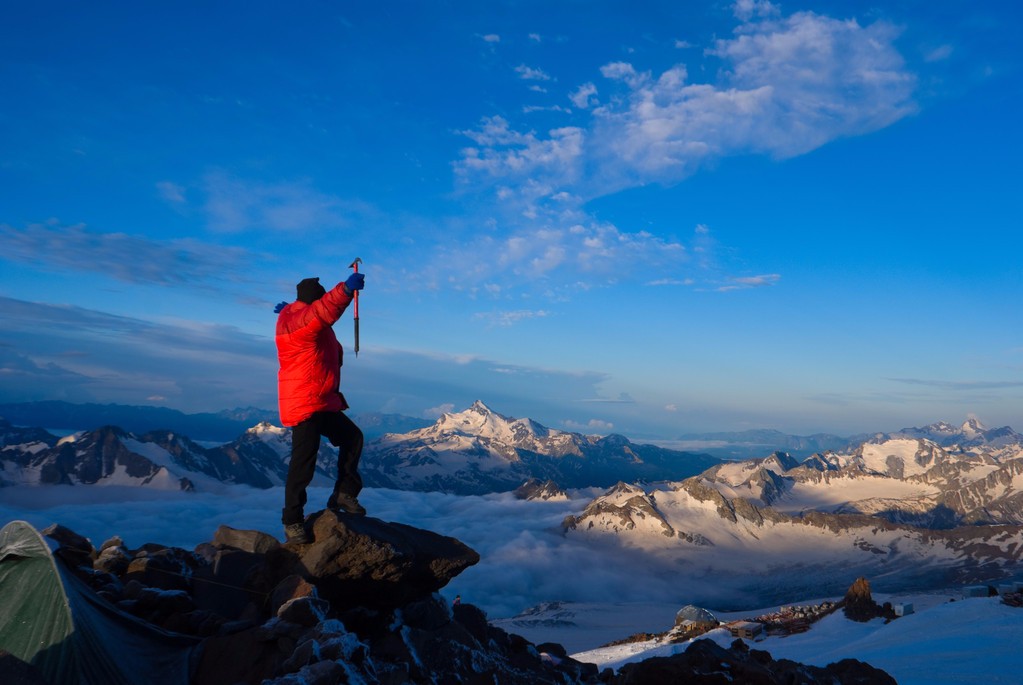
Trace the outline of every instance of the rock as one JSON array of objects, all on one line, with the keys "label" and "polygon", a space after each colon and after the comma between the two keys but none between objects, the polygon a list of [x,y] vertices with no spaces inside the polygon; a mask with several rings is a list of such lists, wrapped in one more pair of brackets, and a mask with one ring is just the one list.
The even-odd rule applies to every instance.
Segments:
[{"label": "rock", "polygon": [[262,605],[264,594],[269,592],[269,588],[261,585],[263,567],[266,560],[263,555],[228,547],[214,550],[211,561],[196,570],[193,580],[193,595],[198,607],[215,612],[229,619],[241,618],[247,612],[252,613],[250,606],[254,604]]},{"label": "rock", "polygon": [[728,682],[750,685],[788,685],[794,683],[801,685],[896,685],[896,681],[885,672],[859,661],[849,659],[823,667],[807,666],[783,659],[775,661],[768,652],[750,649],[740,640],[736,640],[728,650],[711,641],[705,639],[694,641],[686,652],[668,657],[658,657],[623,666],[617,676],[613,676],[607,681],[613,685],[633,685],[643,683],[666,683],[677,682],[689,685],[718,685]]},{"label": "rock", "polygon": [[280,548],[280,543],[276,538],[264,532],[253,530],[243,530],[235,529],[225,525],[220,525],[214,534],[213,545],[220,547],[227,547],[256,554],[265,554],[273,549]]},{"label": "rock", "polygon": [[855,580],[847,592],[844,599],[844,614],[848,619],[860,622],[866,622],[883,615],[883,610],[872,598],[869,581],[865,578],[861,577]]},{"label": "rock", "polygon": [[398,607],[436,592],[466,568],[479,562],[479,554],[456,539],[406,525],[386,522],[366,516],[352,516],[325,511],[316,516],[313,526],[314,541],[299,550],[274,550],[268,554],[281,568],[282,575],[300,574],[317,586],[319,596],[328,600],[338,611],[360,604],[378,607]]},{"label": "rock", "polygon": [[188,589],[193,572],[186,558],[187,553],[183,550],[170,548],[165,548],[156,552],[142,556],[136,556],[129,564],[124,576],[127,581],[135,580],[145,586],[171,590]]},{"label": "rock", "polygon": [[567,493],[558,486],[553,480],[541,481],[536,478],[530,478],[514,491],[514,494],[517,499],[530,500],[535,500],[568,499]]},{"label": "rock", "polygon": [[299,575],[292,575],[285,578],[276,585],[270,595],[270,614],[276,616],[281,606],[293,599],[304,597],[315,596],[315,587]]},{"label": "rock", "polygon": [[118,545],[104,547],[97,558],[93,563],[94,569],[118,576],[122,575],[127,572],[131,559],[122,547]]},{"label": "rock", "polygon": [[59,524],[54,524],[41,531],[41,534],[54,540],[62,547],[66,547],[90,556],[94,554],[95,550],[91,542],[86,538]]},{"label": "rock", "polygon": [[281,620],[307,627],[313,627],[326,619],[330,606],[327,601],[313,597],[309,596],[293,599],[282,605],[276,614]]},{"label": "rock", "polygon": [[278,639],[259,627],[255,627],[232,634],[210,637],[203,642],[203,649],[191,685],[220,685],[240,683],[259,683],[274,678],[280,665],[289,656],[279,648]]},{"label": "rock", "polygon": [[111,547],[124,548],[124,543],[121,537],[115,535],[104,542],[100,547],[100,551],[101,553]]},{"label": "rock", "polygon": [[340,680],[346,675],[346,669],[338,663],[333,661],[321,661],[302,668],[296,673],[286,675],[270,681],[264,681],[263,685],[336,685],[341,682],[349,682]]}]

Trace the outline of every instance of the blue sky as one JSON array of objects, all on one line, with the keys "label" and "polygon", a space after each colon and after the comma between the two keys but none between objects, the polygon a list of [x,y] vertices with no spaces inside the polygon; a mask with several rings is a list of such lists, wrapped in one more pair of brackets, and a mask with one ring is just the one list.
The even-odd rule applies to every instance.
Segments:
[{"label": "blue sky", "polygon": [[354,410],[430,416],[482,399],[502,414],[530,417],[556,428],[666,440],[687,432],[768,427],[799,433],[875,431],[976,416],[989,425],[1023,425],[1023,326],[1021,322],[1021,57],[1015,34],[1022,11],[1004,2],[741,2],[733,3],[488,2],[270,3],[24,3],[2,9],[0,41],[0,402],[50,399],[163,405],[189,412],[276,405],[273,303],[294,297],[294,283],[314,274],[330,285],[346,277],[353,257],[364,261],[360,357],[352,356],[349,314],[335,327],[348,350],[343,383]]}]

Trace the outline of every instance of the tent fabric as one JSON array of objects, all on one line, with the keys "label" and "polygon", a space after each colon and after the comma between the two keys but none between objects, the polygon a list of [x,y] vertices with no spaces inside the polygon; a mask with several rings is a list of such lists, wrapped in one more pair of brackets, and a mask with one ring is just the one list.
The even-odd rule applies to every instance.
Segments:
[{"label": "tent fabric", "polygon": [[0,648],[35,666],[50,685],[187,685],[190,678],[190,666],[199,648],[199,638],[162,630],[118,609],[98,596],[53,553],[45,539],[29,523],[14,521],[0,530]]}]

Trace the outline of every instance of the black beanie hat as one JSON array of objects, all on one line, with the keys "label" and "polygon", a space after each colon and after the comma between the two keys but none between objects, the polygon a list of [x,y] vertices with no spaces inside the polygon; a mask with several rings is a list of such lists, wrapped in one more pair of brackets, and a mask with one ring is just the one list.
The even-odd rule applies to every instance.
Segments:
[{"label": "black beanie hat", "polygon": [[297,300],[310,304],[319,299],[326,293],[325,289],[319,282],[319,277],[314,278],[308,278],[304,279],[297,284]]}]

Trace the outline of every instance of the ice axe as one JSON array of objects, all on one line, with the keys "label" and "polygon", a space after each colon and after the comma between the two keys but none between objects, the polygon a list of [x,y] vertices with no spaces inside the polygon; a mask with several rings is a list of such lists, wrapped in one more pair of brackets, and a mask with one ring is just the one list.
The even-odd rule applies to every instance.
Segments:
[{"label": "ice axe", "polygon": [[[356,357],[358,357],[359,349],[359,291],[355,290],[353,295],[354,301],[354,349]],[[363,261],[357,257],[348,267],[354,269],[354,273],[359,273],[359,265]]]}]

